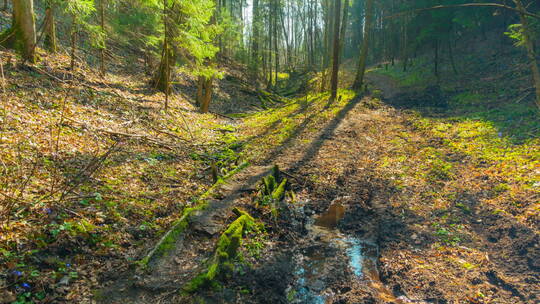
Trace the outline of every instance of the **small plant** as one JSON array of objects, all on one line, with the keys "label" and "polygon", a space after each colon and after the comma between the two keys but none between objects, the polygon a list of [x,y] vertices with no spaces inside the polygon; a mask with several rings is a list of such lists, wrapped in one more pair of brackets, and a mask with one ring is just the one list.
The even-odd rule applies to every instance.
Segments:
[{"label": "small plant", "polygon": [[439,223],[434,223],[433,226],[436,230],[435,229],[435,234],[439,239],[442,243],[448,246],[458,246],[462,241],[461,237],[458,234],[456,230],[464,228],[462,227],[464,226],[457,224],[452,224],[448,227],[443,226]]},{"label": "small plant", "polygon": [[287,182],[287,178],[282,178],[278,165],[274,166],[271,174],[263,178],[261,184],[258,197],[257,196],[256,202],[257,206],[262,207],[270,207],[271,213],[275,220],[279,216],[280,202],[285,198],[286,194]]},{"label": "small plant", "polygon": [[499,184],[493,188],[494,195],[495,194],[501,194],[510,190],[510,186],[508,184],[504,183],[501,183]]},{"label": "small plant", "polygon": [[430,179],[435,181],[438,180],[449,180],[454,177],[452,171],[453,167],[454,166],[450,163],[445,161],[438,158],[436,158],[431,161],[430,165],[429,175]]}]

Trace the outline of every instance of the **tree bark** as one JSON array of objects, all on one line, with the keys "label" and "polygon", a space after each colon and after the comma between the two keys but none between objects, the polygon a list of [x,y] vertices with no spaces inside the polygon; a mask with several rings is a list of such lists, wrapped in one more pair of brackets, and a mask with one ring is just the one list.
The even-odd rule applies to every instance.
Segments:
[{"label": "tree bark", "polygon": [[253,0],[253,4],[252,13],[253,15],[252,28],[251,61],[251,67],[257,79],[258,74],[257,71],[259,67],[260,63],[259,45],[260,33],[260,19],[259,0]]},{"label": "tree bark", "polygon": [[345,0],[343,11],[343,15],[342,20],[340,35],[340,57],[342,57],[344,52],[345,47],[346,34],[348,23],[350,0]]},{"label": "tree bark", "polygon": [[176,54],[173,48],[170,47],[169,40],[169,24],[167,12],[167,1],[165,0],[163,2],[164,6],[163,13],[164,33],[163,48],[162,54],[159,66],[155,76],[153,82],[154,87],[160,91],[166,94],[166,105],[168,102],[168,97],[170,93],[171,69],[175,65],[176,61]]},{"label": "tree bark", "polygon": [[333,53],[332,73],[331,84],[331,95],[330,100],[333,101],[337,98],[338,82],[339,71],[340,59],[340,28],[341,0],[337,0],[336,3],[334,19],[334,30]]},{"label": "tree bark", "polygon": [[4,0],[3,10],[6,11],[8,10],[8,0]]},{"label": "tree bark", "polygon": [[[105,35],[105,13],[104,9],[105,3],[103,3],[107,0],[100,0],[100,25],[103,35]],[[105,75],[105,38],[101,47],[100,52],[100,72],[102,76]]]},{"label": "tree bark", "polygon": [[364,37],[362,45],[356,76],[353,85],[353,89],[359,90],[363,87],[365,73],[368,54],[370,41],[370,36],[373,20],[373,8],[374,0],[367,0],[366,7],[365,19],[364,32]]},{"label": "tree bark", "polygon": [[7,48],[14,49],[21,54],[24,60],[32,63],[36,62],[35,46],[36,42],[36,35],[34,15],[33,4],[33,0],[13,0],[13,15],[11,28],[6,31],[2,34],[0,34],[0,44]]},{"label": "tree bark", "polygon": [[74,70],[75,66],[75,59],[76,47],[77,29],[78,31],[74,16],[73,18],[71,32],[71,58],[70,67],[72,71]]},{"label": "tree bark", "polygon": [[278,8],[279,4],[278,0],[275,0],[274,3],[273,32],[274,37],[274,41],[275,71],[275,81],[274,86],[276,86],[277,88],[278,83],[279,65],[280,67],[279,56],[279,49],[278,22]]},{"label": "tree bark", "polygon": [[198,78],[197,85],[197,89],[196,106],[200,107],[201,106],[203,102],[204,92],[205,79],[203,76],[199,76]]},{"label": "tree bark", "polygon": [[332,18],[332,6],[330,0],[325,0],[324,4],[326,8],[325,13],[325,22],[324,41],[324,45],[322,53],[323,58],[322,63],[322,72],[320,92],[326,91],[327,85],[328,70],[329,66],[330,44],[331,35],[330,35],[332,28],[331,24]]},{"label": "tree bark", "polygon": [[435,39],[433,43],[434,43],[434,74],[437,80],[437,84],[438,83],[440,82],[439,69],[439,43],[437,39]]},{"label": "tree bark", "polygon": [[204,84],[204,96],[201,105],[200,112],[203,113],[208,113],[209,111],[209,107],[212,97],[213,89],[212,85],[213,79],[213,77],[209,77],[208,79],[205,79]]},{"label": "tree bark", "polygon": [[51,53],[56,53],[58,50],[56,31],[56,26],[55,15],[54,4],[50,0],[46,9],[45,16],[45,30],[44,45],[45,49]]},{"label": "tree bark", "polygon": [[452,44],[450,37],[448,39],[448,47],[449,57],[454,74],[458,75],[458,70],[457,70],[454,58]]}]

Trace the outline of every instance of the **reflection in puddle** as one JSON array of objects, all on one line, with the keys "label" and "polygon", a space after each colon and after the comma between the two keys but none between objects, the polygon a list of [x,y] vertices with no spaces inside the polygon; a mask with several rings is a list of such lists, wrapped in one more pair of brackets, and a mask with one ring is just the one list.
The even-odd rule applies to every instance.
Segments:
[{"label": "reflection in puddle", "polygon": [[329,229],[335,229],[340,220],[345,216],[345,207],[341,204],[337,203],[331,205],[327,211],[320,216],[315,220],[315,225],[321,227]]},{"label": "reflection in puddle", "polygon": [[314,224],[307,228],[319,243],[309,248],[299,257],[298,267],[295,272],[297,277],[296,286],[287,294],[290,303],[323,304],[330,303],[332,294],[326,282],[328,274],[336,270],[332,268],[339,263],[340,256],[338,252],[347,257],[349,266],[356,279],[363,281],[372,288],[380,299],[393,303],[407,303],[395,297],[382,283],[379,278],[377,267],[378,249],[377,245],[369,241],[342,234],[337,228],[340,220],[345,216],[346,208],[341,204],[334,202],[325,213],[316,218]]}]

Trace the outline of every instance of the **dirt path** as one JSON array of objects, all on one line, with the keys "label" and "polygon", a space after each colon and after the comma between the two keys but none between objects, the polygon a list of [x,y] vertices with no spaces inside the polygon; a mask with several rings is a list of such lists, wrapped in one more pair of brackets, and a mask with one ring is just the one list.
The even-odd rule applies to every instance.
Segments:
[{"label": "dirt path", "polygon": [[[411,177],[401,183],[396,167],[383,161],[391,155],[402,153],[399,148],[409,148],[411,155],[424,148],[440,149],[442,144],[435,138],[428,138],[413,125],[415,118],[385,105],[370,97],[352,100],[322,123],[312,127],[312,116],[305,114],[303,120],[282,144],[265,154],[253,170],[245,171],[225,193],[226,199],[219,201],[203,216],[211,221],[195,220],[193,229],[178,242],[174,253],[155,270],[144,277],[136,273],[119,285],[113,285],[105,295],[109,303],[188,303],[195,302],[218,303],[535,303],[539,298],[539,251],[537,230],[518,223],[511,218],[477,202],[483,197],[472,188],[460,189],[457,206],[442,210],[436,208],[437,201],[433,193],[450,181],[427,182],[421,185]],[[223,205],[240,206],[265,224],[266,232],[262,235],[250,235],[246,241],[243,260],[217,290],[202,290],[195,294],[179,294],[180,287],[196,274],[211,253],[218,233],[234,218],[229,207],[222,209]],[[272,163],[277,163],[292,181],[290,188],[295,194],[294,202],[283,206],[277,218],[267,209],[256,208],[253,187]],[[374,87],[381,88],[386,99],[394,98],[400,94],[399,85],[383,76],[371,75],[369,79]],[[453,220],[449,227],[460,229],[459,237],[442,226],[441,218]],[[463,166],[457,158],[454,166]],[[311,105],[302,108],[306,113]]]}]

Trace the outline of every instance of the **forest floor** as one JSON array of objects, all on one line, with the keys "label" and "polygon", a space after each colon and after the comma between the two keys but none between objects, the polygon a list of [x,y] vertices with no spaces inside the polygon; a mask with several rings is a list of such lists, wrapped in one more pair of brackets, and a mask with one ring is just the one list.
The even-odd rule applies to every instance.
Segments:
[{"label": "forest floor", "polygon": [[[538,138],[515,145],[501,135],[489,121],[424,117],[417,111],[400,110],[386,104],[401,101],[393,99],[414,94],[419,98],[433,98],[430,91],[410,92],[396,80],[375,71],[369,75],[373,95],[357,96],[351,91],[341,91],[338,101],[328,104],[328,94],[310,95],[296,99],[283,106],[260,112],[242,115],[243,121],[238,130],[245,157],[253,164],[236,178],[206,212],[206,216],[195,217],[193,227],[175,246],[174,253],[147,272],[127,272],[97,296],[104,303],[196,302],[215,303],[534,303],[539,299],[538,170]],[[264,228],[247,230],[235,270],[219,280],[220,288],[203,288],[187,293],[185,288],[198,273],[205,273],[220,234],[237,216],[229,210],[238,206],[264,224]],[[293,192],[277,210],[261,196],[260,181],[275,163],[289,180],[289,189]]]},{"label": "forest floor", "polygon": [[[390,70],[376,69],[369,72],[370,94],[359,95],[342,89],[337,100],[330,103],[325,93],[279,99],[277,103],[258,97],[241,68],[229,62],[227,75],[220,83],[212,114],[200,115],[189,101],[194,93],[192,79],[182,79],[168,111],[163,111],[163,96],[152,91],[142,79],[124,74],[110,75],[105,81],[85,67],[73,72],[65,70],[68,58],[47,58],[39,65],[25,69],[11,64],[6,67],[6,90],[2,94],[0,153],[3,168],[0,187],[3,196],[0,247],[0,302],[35,303],[407,303],[536,303],[540,298],[540,273],[539,138],[534,134],[539,120],[531,115],[508,126],[491,119],[494,113],[466,115],[441,107],[425,107],[425,103],[442,101],[436,88],[411,87]],[[260,180],[271,173],[275,164],[281,169],[278,181],[287,178],[286,194],[276,199],[266,192]],[[314,86],[308,77],[282,75],[283,92]],[[194,286],[196,279],[209,273],[217,258],[221,263],[216,277]],[[168,230],[174,238],[166,238],[156,258],[143,260]],[[243,240],[221,260],[223,246],[232,244],[238,227]],[[254,218],[238,223],[243,214],[233,208],[240,208]],[[471,103],[471,95],[460,95],[458,101]],[[419,108],[403,107],[417,100]]]}]

